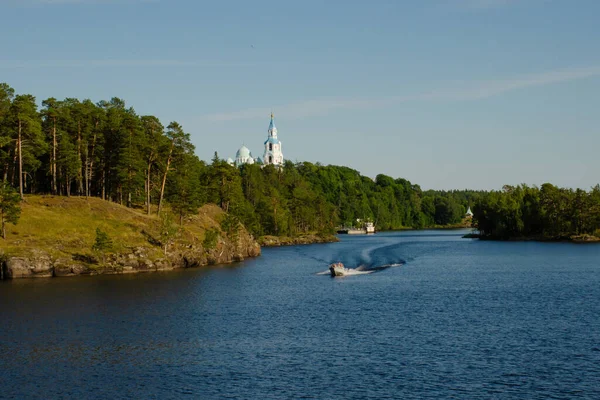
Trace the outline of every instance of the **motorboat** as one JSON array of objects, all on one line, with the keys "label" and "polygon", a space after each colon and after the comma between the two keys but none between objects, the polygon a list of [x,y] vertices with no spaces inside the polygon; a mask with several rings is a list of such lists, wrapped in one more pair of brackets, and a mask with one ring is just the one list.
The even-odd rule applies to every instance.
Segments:
[{"label": "motorboat", "polygon": [[347,274],[348,270],[349,269],[345,268],[343,263],[339,262],[337,263],[332,263],[329,267],[330,272],[332,277],[340,276],[344,276]]}]

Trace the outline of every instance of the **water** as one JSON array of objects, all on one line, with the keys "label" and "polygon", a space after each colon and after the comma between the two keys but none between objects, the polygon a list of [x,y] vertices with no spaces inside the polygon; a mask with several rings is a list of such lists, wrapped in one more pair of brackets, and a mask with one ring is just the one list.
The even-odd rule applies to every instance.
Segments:
[{"label": "water", "polygon": [[[40,280],[18,280],[0,283],[0,398],[240,398],[257,399],[280,398],[503,398],[600,398],[600,246],[557,243],[498,243],[460,239],[461,231],[425,231],[342,237],[342,243],[265,249],[262,257],[230,267],[123,276],[87,277]],[[319,274],[333,261],[375,272],[339,278]],[[381,270],[376,267],[397,264]]]}]

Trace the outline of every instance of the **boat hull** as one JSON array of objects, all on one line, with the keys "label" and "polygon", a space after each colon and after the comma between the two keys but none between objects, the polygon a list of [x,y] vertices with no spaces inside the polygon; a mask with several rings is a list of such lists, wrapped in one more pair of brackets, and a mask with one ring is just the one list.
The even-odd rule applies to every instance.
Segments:
[{"label": "boat hull", "polygon": [[346,276],[347,269],[344,267],[342,263],[334,263],[329,266],[329,269],[332,277]]}]

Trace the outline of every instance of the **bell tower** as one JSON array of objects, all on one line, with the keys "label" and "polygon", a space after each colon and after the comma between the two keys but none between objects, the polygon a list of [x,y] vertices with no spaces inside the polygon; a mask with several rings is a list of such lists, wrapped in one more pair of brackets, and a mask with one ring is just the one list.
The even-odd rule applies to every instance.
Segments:
[{"label": "bell tower", "polygon": [[264,144],[265,144],[265,149],[263,159],[264,166],[269,164],[278,165],[283,165],[283,158],[281,142],[278,140],[277,133],[277,129],[274,122],[274,116],[271,112],[271,118],[268,130],[268,137]]}]

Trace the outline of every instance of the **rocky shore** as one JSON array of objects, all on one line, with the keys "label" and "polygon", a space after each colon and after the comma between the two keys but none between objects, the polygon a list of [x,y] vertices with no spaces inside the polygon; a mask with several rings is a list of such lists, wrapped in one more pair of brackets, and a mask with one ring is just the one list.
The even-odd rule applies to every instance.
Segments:
[{"label": "rocky shore", "polygon": [[293,237],[275,236],[263,236],[258,239],[258,243],[262,246],[267,247],[272,247],[294,245],[300,245],[320,243],[324,243],[339,242],[337,236],[330,234],[308,234]]},{"label": "rocky shore", "polygon": [[511,237],[507,238],[501,238],[482,236],[476,233],[469,233],[462,236],[462,238],[468,238],[484,240],[497,241],[526,241],[549,242],[559,242],[582,243],[580,244],[589,243],[600,243],[600,237],[585,234],[581,235],[576,235],[560,237],[549,237],[537,235],[535,236]]},{"label": "rocky shore", "polygon": [[[178,233],[168,245],[166,253],[163,245],[157,240],[160,236],[160,220],[155,216],[151,216],[99,199],[39,197],[26,197],[22,220],[11,232],[0,251],[0,279],[6,279],[111,274],[124,274],[170,270],[236,262],[246,258],[259,256],[261,252],[260,245],[241,225],[233,231],[226,232],[221,227],[221,222],[227,215],[215,205],[202,206],[197,215],[188,217],[178,228]],[[102,253],[91,251],[96,226],[104,226],[115,243],[113,249]],[[206,240],[207,232],[211,232],[212,240]]]},{"label": "rocky shore", "polygon": [[241,261],[249,257],[255,257],[260,255],[260,246],[254,241],[241,245],[233,245],[231,241],[222,240],[215,249],[206,250],[201,247],[187,246],[179,246],[169,252],[166,256],[157,258],[153,257],[153,249],[145,247],[137,247],[127,253],[107,254],[105,261],[93,256],[69,258],[65,257],[54,258],[45,251],[33,249],[29,256],[4,256],[1,264],[0,279],[32,278],[45,277],[62,277],[82,275],[123,274],[172,270],[182,268],[188,268],[219,264],[226,264]]}]

